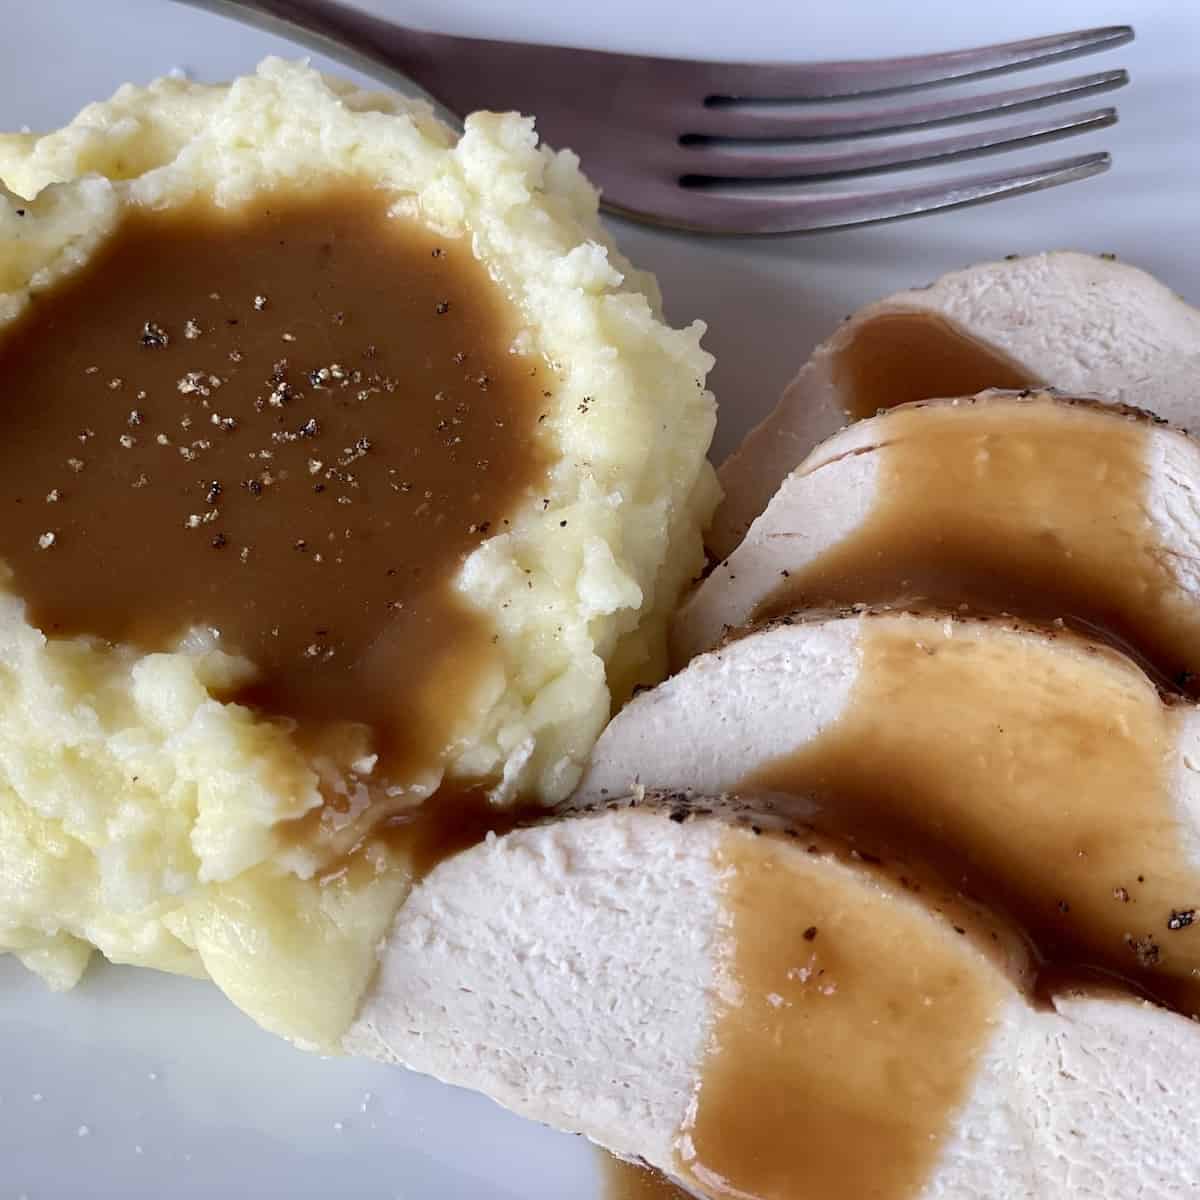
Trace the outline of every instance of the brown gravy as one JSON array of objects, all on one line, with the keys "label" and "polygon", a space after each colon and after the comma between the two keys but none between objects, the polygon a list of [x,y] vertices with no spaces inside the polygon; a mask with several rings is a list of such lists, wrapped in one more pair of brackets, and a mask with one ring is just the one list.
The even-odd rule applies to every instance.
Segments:
[{"label": "brown gravy", "polygon": [[605,1200],[691,1200],[690,1194],[672,1182],[662,1174],[654,1169],[627,1162],[600,1150]]},{"label": "brown gravy", "polygon": [[320,739],[350,723],[365,727],[380,764],[372,779],[404,783],[438,768],[495,656],[490,621],[458,600],[452,580],[464,557],[507,524],[515,507],[544,478],[547,460],[538,431],[545,386],[541,362],[513,353],[513,309],[464,240],[444,239],[407,216],[388,216],[388,198],[363,182],[320,192],[261,197],[233,213],[199,202],[185,209],[131,212],[90,263],[34,300],[19,321],[0,333],[0,554],[33,622],[50,637],[86,635],[154,650],[171,648],[189,626],[217,629],[222,647],[250,658],[258,679],[227,698],[297,722],[302,736]]},{"label": "brown gravy", "polygon": [[892,413],[881,420],[877,498],[860,528],[810,563],[794,569],[754,615],[757,620],[804,608],[919,602],[951,610],[1009,614],[1045,620],[1064,619],[1131,652],[1169,687],[1193,691],[1200,666],[1200,623],[1158,548],[1149,517],[1148,424],[1109,410],[1034,397],[930,405]]},{"label": "brown gravy", "polygon": [[832,381],[850,419],[870,417],[880,410],[913,401],[968,395],[990,388],[1026,388],[1045,382],[1035,379],[1015,361],[975,339],[944,317],[918,311],[885,313],[860,323],[832,357]]},{"label": "brown gravy", "polygon": [[1129,663],[1106,650],[1048,656],[1018,633],[989,625],[955,625],[947,637],[942,618],[874,617],[863,625],[860,669],[844,714],[814,742],[742,780],[741,788],[811,796],[824,806],[819,822],[862,844],[931,860],[964,889],[1010,915],[1027,931],[1049,968],[1100,968],[1187,1014],[1200,1013],[1200,920],[1200,870],[1185,858],[1168,770],[1179,713],[1163,705],[1153,686]]},{"label": "brown gravy", "polygon": [[[707,1195],[774,1200],[827,1197],[905,1200],[918,1194],[973,1080],[993,1019],[1008,992],[1002,975],[969,942],[990,942],[989,925],[964,905],[945,899],[944,924],[895,894],[905,887],[880,868],[864,883],[864,864],[832,865],[819,846],[733,831],[723,838],[718,860],[726,872],[723,903],[730,925],[732,970],[718,1007],[692,1119],[681,1132],[681,1176],[696,1180]],[[878,903],[865,901],[864,888],[878,887]]]}]

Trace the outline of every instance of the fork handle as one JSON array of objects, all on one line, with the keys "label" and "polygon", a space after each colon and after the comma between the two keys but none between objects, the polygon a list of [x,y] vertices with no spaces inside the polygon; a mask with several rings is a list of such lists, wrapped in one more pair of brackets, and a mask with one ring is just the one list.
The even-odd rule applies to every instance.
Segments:
[{"label": "fork handle", "polygon": [[274,34],[278,34],[299,42],[318,52],[346,61],[349,54],[368,64],[376,74],[380,69],[400,77],[404,82],[422,84],[429,76],[439,52],[444,52],[447,44],[461,40],[415,30],[376,16],[336,0],[179,0],[190,6],[215,12]]}]

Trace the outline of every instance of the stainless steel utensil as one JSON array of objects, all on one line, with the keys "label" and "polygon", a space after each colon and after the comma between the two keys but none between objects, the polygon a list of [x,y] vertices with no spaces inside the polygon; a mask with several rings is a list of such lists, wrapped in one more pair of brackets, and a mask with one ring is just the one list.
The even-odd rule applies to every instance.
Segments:
[{"label": "stainless steel utensil", "polygon": [[813,231],[897,219],[1015,195],[1095,175],[1110,166],[1109,154],[1100,152],[1001,171],[947,177],[906,187],[835,189],[811,185],[1007,150],[1114,124],[1115,107],[1029,116],[969,131],[914,139],[897,136],[961,121],[1007,117],[1121,87],[1129,75],[1118,69],[1011,89],[935,94],[931,89],[1110,49],[1133,39],[1131,26],[1113,26],[953,52],[892,59],[804,63],[732,63],[682,60],[433,34],[411,29],[332,0],[182,0],[292,38],[371,73],[412,80],[451,113],[460,117],[479,108],[514,109],[536,115],[541,134],[549,144],[574,148],[609,210],[640,221],[705,233],[756,234]]}]

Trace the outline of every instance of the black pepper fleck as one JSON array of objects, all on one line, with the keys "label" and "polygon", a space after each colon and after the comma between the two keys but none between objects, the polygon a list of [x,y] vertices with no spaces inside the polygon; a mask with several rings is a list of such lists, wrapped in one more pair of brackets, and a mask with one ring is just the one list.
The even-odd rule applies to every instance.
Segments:
[{"label": "black pepper fleck", "polygon": [[1126,935],[1125,941],[1137,959],[1140,966],[1147,968],[1157,965],[1160,960],[1161,954],[1160,948],[1149,935],[1135,938],[1131,935]]},{"label": "black pepper fleck", "polygon": [[169,336],[161,326],[151,320],[144,323],[140,338],[141,345],[150,348],[163,348],[169,343]]}]

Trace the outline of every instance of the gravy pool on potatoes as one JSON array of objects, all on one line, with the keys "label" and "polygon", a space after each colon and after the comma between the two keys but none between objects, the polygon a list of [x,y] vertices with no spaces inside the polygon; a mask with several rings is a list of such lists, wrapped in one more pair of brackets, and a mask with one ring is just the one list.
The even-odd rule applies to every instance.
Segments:
[{"label": "gravy pool on potatoes", "polygon": [[222,648],[251,660],[258,677],[227,698],[295,722],[313,748],[367,726],[369,752],[380,756],[375,778],[402,785],[439,764],[491,662],[489,619],[459,601],[451,582],[465,555],[506,523],[516,503],[546,470],[537,432],[544,388],[539,361],[511,352],[515,323],[501,293],[466,245],[388,212],[385,196],[349,183],[313,196],[268,195],[233,213],[204,202],[162,212],[134,211],[82,270],[36,299],[0,341],[0,388],[21,400],[0,412],[0,552],[31,620],[49,636],[89,635],[149,651],[172,648],[191,626],[217,630]]}]

